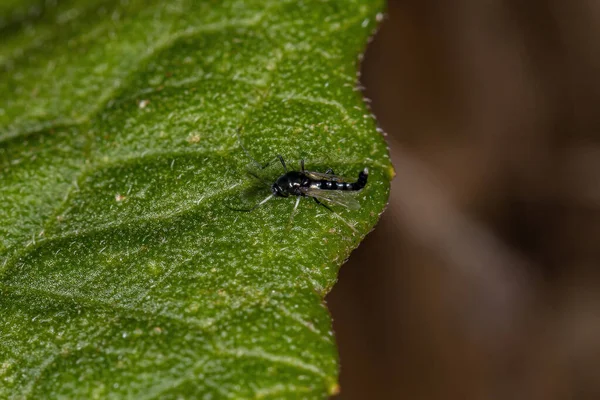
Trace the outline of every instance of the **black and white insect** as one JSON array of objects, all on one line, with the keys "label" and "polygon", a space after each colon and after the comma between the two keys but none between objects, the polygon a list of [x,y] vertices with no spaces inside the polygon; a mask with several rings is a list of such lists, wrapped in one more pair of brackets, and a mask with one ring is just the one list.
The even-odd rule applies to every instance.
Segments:
[{"label": "black and white insect", "polygon": [[[311,197],[318,204],[332,211],[328,204],[342,206],[354,210],[360,209],[360,205],[354,197],[346,196],[346,192],[354,192],[359,191],[364,188],[367,183],[368,177],[368,168],[365,168],[360,172],[356,181],[350,182],[346,179],[339,176],[335,175],[331,169],[323,173],[305,170],[304,160],[301,160],[301,171],[288,170],[285,161],[281,155],[277,155],[277,159],[281,164],[285,173],[277,178],[272,184],[269,184],[272,193],[263,200],[251,208],[245,209],[235,209],[233,210],[249,212],[262,205],[274,197],[288,197],[295,196],[297,199],[293,211],[295,212],[302,197]],[[268,183],[254,173],[248,172],[253,176],[264,183]],[[263,169],[273,163],[269,163],[261,168]]]},{"label": "black and white insect", "polygon": [[228,207],[234,211],[251,212],[275,197],[296,197],[296,201],[290,217],[291,222],[302,198],[311,198],[318,204],[329,210],[333,214],[340,219],[354,231],[357,232],[355,228],[332,209],[330,205],[343,207],[353,210],[359,210],[360,204],[350,193],[360,191],[366,186],[369,172],[366,167],[360,172],[356,180],[350,180],[337,175],[330,169],[323,173],[306,170],[304,160],[300,161],[300,171],[289,170],[282,156],[278,155],[273,161],[263,165],[256,161],[243,145],[240,136],[240,128],[236,133],[241,148],[252,161],[258,169],[263,170],[279,161],[285,173],[281,175],[273,182],[267,181],[251,170],[246,171],[252,176],[271,189],[271,194],[250,208],[238,208]]},{"label": "black and white insect", "polygon": [[[289,220],[291,224],[300,201],[303,197],[312,198],[315,202],[328,210],[356,233],[358,233],[355,227],[333,210],[330,205],[343,207],[353,210],[359,209],[360,205],[350,193],[360,191],[366,186],[368,178],[368,167],[362,170],[354,182],[337,175],[330,169],[323,173],[306,170],[302,159],[300,171],[289,170],[282,156],[278,155],[274,161],[278,161],[284,169],[284,174],[280,175],[274,182],[268,182],[252,171],[248,170],[249,174],[271,189],[271,194],[250,208],[239,208],[227,207],[235,211],[251,212],[275,197],[296,197],[296,201]],[[242,147],[245,152],[260,169],[264,169],[273,164],[273,162],[261,165]]]}]

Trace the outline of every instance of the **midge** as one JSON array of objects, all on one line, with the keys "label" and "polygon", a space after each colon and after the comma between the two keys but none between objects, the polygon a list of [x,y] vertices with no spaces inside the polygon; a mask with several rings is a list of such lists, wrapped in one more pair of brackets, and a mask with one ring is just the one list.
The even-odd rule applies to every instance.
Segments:
[{"label": "midge", "polygon": [[[289,171],[283,158],[281,155],[277,155],[277,159],[281,164],[285,173],[276,179],[274,183],[270,184],[262,179],[257,175],[249,171],[250,174],[262,182],[270,186],[272,194],[254,206],[248,209],[232,209],[238,211],[250,212],[262,205],[274,197],[285,197],[296,196],[297,199],[293,210],[292,215],[296,210],[302,197],[311,197],[318,204],[332,211],[330,207],[322,202],[323,201],[333,205],[337,205],[349,208],[355,210],[360,208],[360,204],[352,197],[346,196],[346,192],[355,192],[364,188],[367,183],[368,175],[368,168],[364,168],[359,174],[357,180],[353,182],[348,182],[345,178],[335,175],[331,169],[323,173],[305,170],[304,160],[301,160],[301,171]],[[263,169],[272,164],[272,162],[260,167]]]}]

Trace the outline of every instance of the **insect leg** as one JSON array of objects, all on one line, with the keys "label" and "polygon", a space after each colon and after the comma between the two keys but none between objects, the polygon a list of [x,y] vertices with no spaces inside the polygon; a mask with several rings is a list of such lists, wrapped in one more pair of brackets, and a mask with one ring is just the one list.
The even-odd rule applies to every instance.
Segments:
[{"label": "insect leg", "polygon": [[317,204],[322,206],[329,210],[329,211],[333,212],[333,210],[328,206],[317,199],[318,198],[312,197],[313,199]]},{"label": "insect leg", "polygon": [[331,174],[335,175],[334,171],[332,170],[334,169],[329,168],[325,173],[327,174]]},{"label": "insect leg", "polygon": [[305,170],[305,163],[304,159],[301,159],[301,170],[304,174]]},{"label": "insect leg", "polygon": [[264,164],[258,164],[258,167],[260,170],[265,169],[270,166],[278,162],[282,163],[286,172],[287,172],[287,169],[285,163],[282,161],[283,159],[281,155],[277,155],[275,158],[268,162]]},{"label": "insect leg", "polygon": [[275,196],[272,194],[254,206],[248,209],[240,209],[234,208],[227,206],[230,209],[234,211],[249,212],[253,211],[253,210],[262,205]]},{"label": "insect leg", "polygon": [[262,169],[262,164],[255,160],[249,152],[245,147],[242,142],[240,134],[241,128],[242,127],[238,127],[236,130],[236,133],[239,144],[242,149],[248,157],[249,158],[250,158],[255,165]]},{"label": "insect leg", "polygon": [[273,160],[263,165],[256,160],[245,147],[242,142],[240,134],[241,128],[241,127],[236,128],[236,133],[239,144],[242,149],[247,156],[259,169],[264,169],[276,162],[280,160],[282,164],[287,173],[287,169],[284,162],[283,163],[283,158],[279,155]]},{"label": "insect leg", "polygon": [[294,207],[292,211],[290,216],[289,223],[291,225],[293,221],[294,216],[298,207],[301,197],[302,196],[298,196]]},{"label": "insect leg", "polygon": [[281,163],[286,173],[288,172],[288,170],[284,160],[282,156],[281,155],[277,155],[277,157]]},{"label": "insect leg", "polygon": [[359,233],[354,226],[344,219],[337,213],[330,208],[330,207],[325,204],[321,202],[317,199],[313,197],[313,198],[317,204],[321,205],[327,209],[335,216],[347,225],[353,231],[357,234]]},{"label": "insect leg", "polygon": [[302,196],[297,196],[297,200],[294,207],[293,212],[295,212],[298,207],[301,197]]}]

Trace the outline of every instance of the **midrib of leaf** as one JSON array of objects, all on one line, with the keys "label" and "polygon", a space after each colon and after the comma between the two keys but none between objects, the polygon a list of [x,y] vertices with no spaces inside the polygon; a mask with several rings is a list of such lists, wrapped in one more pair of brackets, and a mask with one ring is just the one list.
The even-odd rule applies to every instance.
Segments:
[{"label": "midrib of leaf", "polygon": [[[229,191],[223,190],[208,195],[203,192],[201,204],[181,202],[179,208],[162,214],[145,214],[137,219],[119,221],[113,225],[91,225],[88,230],[62,231],[60,227],[56,228],[56,217],[68,212],[73,203],[81,200],[80,188],[84,188],[86,178],[124,164],[143,165],[154,157],[170,157],[177,159],[189,151],[154,152],[145,154],[111,156],[109,161],[104,160],[105,154],[92,146],[91,160],[75,178],[64,201],[54,210],[43,225],[43,229],[47,236],[14,254],[1,270],[0,285],[1,298],[10,294],[12,298],[21,297],[21,301],[14,304],[35,303],[41,299],[53,298],[58,303],[71,303],[72,308],[92,310],[94,314],[104,312],[112,315],[103,328],[95,330],[93,335],[86,336],[86,346],[94,346],[96,339],[111,337],[109,333],[116,330],[123,319],[146,322],[148,326],[161,325],[160,321],[171,327],[181,324],[184,330],[201,331],[208,335],[201,349],[222,358],[257,358],[267,363],[282,364],[304,373],[315,374],[325,382],[325,392],[312,384],[304,386],[291,383],[274,385],[272,391],[264,387],[265,392],[276,395],[284,393],[292,394],[299,388],[320,398],[334,386],[335,374],[329,361],[325,371],[321,366],[298,357],[270,352],[260,347],[232,346],[217,338],[218,332],[211,332],[210,328],[226,327],[227,322],[237,323],[236,314],[230,311],[264,303],[273,306],[272,293],[284,293],[297,300],[303,296],[319,301],[315,289],[323,296],[333,282],[340,259],[346,258],[351,247],[346,248],[336,257],[323,257],[329,271],[324,275],[311,277],[303,266],[291,275],[302,279],[294,285],[265,285],[264,281],[259,284],[261,291],[249,286],[234,298],[244,301],[223,308],[220,318],[206,317],[199,322],[176,314],[155,309],[144,309],[141,303],[154,287],[134,298],[130,305],[117,296],[108,301],[94,295],[92,290],[87,296],[76,296],[77,288],[69,292],[33,286],[27,275],[18,274],[9,276],[8,271],[14,272],[25,271],[43,260],[39,254],[57,244],[65,243],[61,248],[68,249],[68,242],[88,237],[91,244],[94,238],[106,237],[132,223],[160,227],[171,220],[200,216],[215,205],[215,200],[228,197]],[[291,54],[291,50],[284,46],[274,53],[280,56],[260,81],[246,81],[251,85],[257,84],[256,101],[249,106],[231,126],[247,126],[248,117],[272,99],[300,102],[307,102],[334,108],[343,115],[345,121],[352,118],[345,106],[334,100],[298,94],[294,92],[272,95],[272,91],[267,90],[275,77],[279,63]],[[121,93],[126,95],[133,86],[121,83],[106,90],[96,103],[89,108],[86,114],[75,120],[56,120],[39,123],[33,128],[17,128],[12,132],[0,138],[0,144],[6,141],[28,136],[38,131],[48,131],[51,127],[70,126],[83,130],[96,128],[98,115],[104,111],[106,103]],[[234,21],[227,21],[168,36],[136,63],[139,68],[180,40],[208,33],[243,27],[250,28],[259,25],[269,13],[265,11],[260,17]],[[312,310],[309,318],[326,319],[318,324],[310,321],[307,317],[289,310],[289,306],[278,305],[279,313],[288,319],[291,325],[297,325],[329,343],[330,338],[322,332],[329,324],[326,313],[317,317]],[[53,351],[38,364],[38,368],[31,368],[35,375],[29,376],[27,385],[19,395],[34,395],[41,378],[52,367],[57,370],[56,364],[64,350],[56,346]],[[146,394],[151,398],[177,389],[189,382],[198,379],[197,374],[191,373],[188,377],[177,380],[168,379]],[[232,128],[223,135],[226,142],[219,151],[220,156],[235,158],[240,153]],[[274,250],[263,259],[260,271],[268,276],[276,265],[280,255]],[[212,389],[224,396],[236,395],[223,388],[228,386],[205,380],[195,385]],[[197,253],[180,264],[172,264],[169,270],[161,276],[160,284],[187,264],[193,264]],[[310,237],[325,238],[332,224],[326,223],[321,230],[310,227]],[[232,188],[239,180],[240,176],[229,175],[223,186]],[[366,160],[348,160],[342,163],[347,167],[353,164],[362,167]],[[10,347],[14,344],[9,341],[0,344],[5,350],[0,353],[11,354]],[[191,371],[206,364],[203,359],[192,364]],[[86,281],[93,287],[94,279],[106,270],[99,269],[96,276],[91,277]],[[331,219],[329,215],[317,212],[316,217]],[[387,167],[382,161],[374,160],[371,164]],[[351,20],[341,30],[354,26],[355,22]],[[201,155],[202,151],[190,150],[188,154]],[[83,291],[86,287],[85,280],[79,287]],[[39,263],[39,271],[43,273],[44,266]],[[131,71],[130,81],[137,75]],[[188,85],[193,81],[185,81],[182,86]],[[259,293],[256,300],[251,293]],[[355,243],[357,239],[350,239],[349,243]],[[283,29],[286,24],[281,24],[278,29]],[[320,325],[321,329],[315,329],[314,325]],[[316,270],[308,268],[313,275]],[[47,283],[42,280],[37,285]],[[354,125],[348,125],[353,131]],[[326,353],[331,353],[331,347]]]}]

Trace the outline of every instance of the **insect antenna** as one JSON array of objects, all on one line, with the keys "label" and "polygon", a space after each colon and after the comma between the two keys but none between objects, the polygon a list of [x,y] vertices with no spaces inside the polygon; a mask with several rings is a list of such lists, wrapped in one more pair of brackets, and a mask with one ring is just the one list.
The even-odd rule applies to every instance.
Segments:
[{"label": "insect antenna", "polygon": [[278,155],[272,160],[264,164],[262,164],[255,159],[245,147],[241,139],[240,133],[242,128],[238,127],[236,130],[236,134],[239,145],[246,155],[253,163],[258,169],[263,170],[277,162],[280,162],[285,171],[288,172],[288,170],[284,160],[282,156]]},{"label": "insect antenna", "polygon": [[241,139],[240,132],[242,128],[238,127],[236,130],[236,134],[238,141],[239,144],[242,149],[247,156],[247,157],[251,159],[254,164],[260,169],[264,169],[263,165],[256,160],[252,156],[243,144]]},{"label": "insect antenna", "polygon": [[260,177],[255,173],[249,170],[247,170],[247,172],[248,174],[256,179],[262,183],[269,187],[271,186],[271,183]]}]

